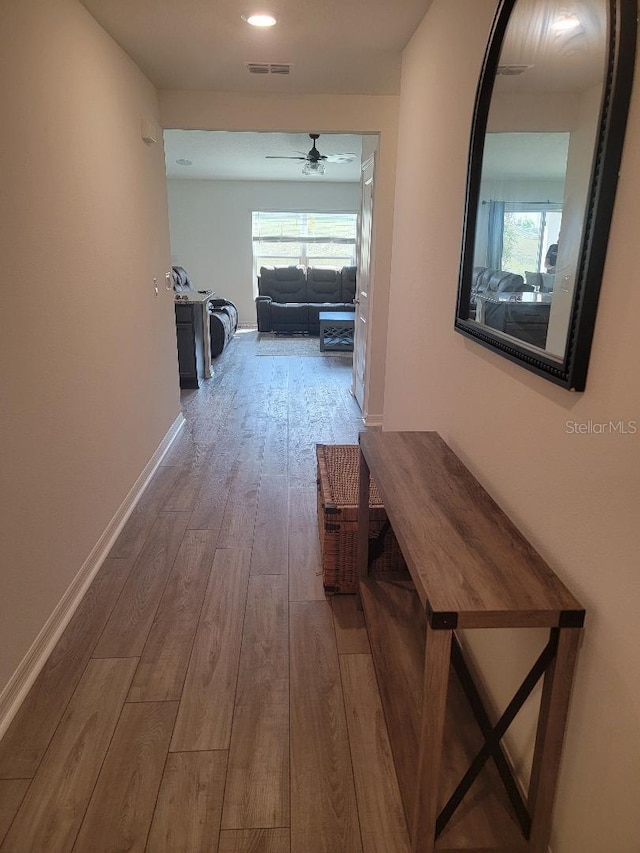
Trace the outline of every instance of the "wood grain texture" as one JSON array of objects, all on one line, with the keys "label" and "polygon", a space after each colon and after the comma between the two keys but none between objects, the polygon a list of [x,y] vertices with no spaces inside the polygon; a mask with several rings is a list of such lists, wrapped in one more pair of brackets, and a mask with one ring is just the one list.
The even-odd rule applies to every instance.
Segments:
[{"label": "wood grain texture", "polygon": [[229,748],[249,572],[250,550],[216,550],[215,557],[182,694],[179,711],[171,746],[171,751],[212,750]]},{"label": "wood grain texture", "polygon": [[[487,763],[438,839],[436,850],[443,848],[465,849],[474,847],[518,853],[522,848],[523,837],[494,763]],[[483,744],[478,725],[470,710],[468,703],[458,679],[451,673],[447,698],[439,807],[443,807]]]},{"label": "wood grain texture", "polygon": [[370,472],[366,457],[360,448],[359,455],[358,498],[358,526],[356,566],[358,579],[362,580],[366,579],[368,572],[369,544],[369,529],[370,525],[369,508],[371,484],[370,479]]},{"label": "wood grain texture", "polygon": [[146,853],[197,853],[217,850],[228,753],[222,751],[211,752],[169,753],[166,763],[146,849]]},{"label": "wood grain texture", "polygon": [[66,707],[85,669],[93,649],[104,628],[132,567],[132,560],[106,559],[100,569],[17,713],[0,743],[0,778],[28,778],[34,775]]},{"label": "wood grain texture", "polygon": [[127,850],[131,853],[143,853],[146,843],[156,801],[177,709],[176,702],[126,704],[123,710],[74,846],[75,853],[110,853]]},{"label": "wood grain texture", "polygon": [[420,745],[411,830],[412,853],[431,853],[435,848],[436,821],[439,813],[439,796],[449,674],[452,631],[434,631],[427,625],[423,696],[423,703],[420,712]]},{"label": "wood grain texture", "polygon": [[[360,586],[376,673],[407,823],[411,825],[414,812],[421,734],[423,683],[425,672],[426,619],[415,591],[407,584],[370,579]],[[477,848],[520,851],[522,836],[493,763],[488,762],[440,837],[436,850]],[[438,796],[439,808],[445,804],[484,742],[457,678],[449,675],[441,777]]]},{"label": "wood grain texture", "polygon": [[361,594],[370,642],[391,743],[396,771],[408,827],[412,818],[420,734],[420,710],[422,706],[424,643],[426,620],[415,591],[404,586],[381,581],[369,580],[361,585]]},{"label": "wood grain texture", "polygon": [[298,853],[361,853],[362,849],[338,661],[330,607],[327,602],[295,602],[290,605],[291,691],[291,848]]},{"label": "wood grain texture", "polygon": [[290,489],[289,506],[289,596],[291,601],[325,600],[325,596],[322,577],[322,566],[317,524],[317,492],[315,485],[311,487],[294,487]]},{"label": "wood grain texture", "polygon": [[289,825],[289,667],[287,622],[288,618],[287,578],[276,575],[250,578],[243,636],[222,822],[222,828],[280,827]]},{"label": "wood grain texture", "polygon": [[133,558],[137,557],[150,533],[158,515],[171,490],[174,486],[180,472],[179,467],[163,465],[158,468],[120,533],[109,554],[113,558]]},{"label": "wood grain texture", "polygon": [[338,654],[366,654],[370,652],[370,647],[363,613],[357,595],[335,595],[330,598],[336,635]]},{"label": "wood grain texture", "polygon": [[396,776],[372,659],[368,654],[347,654],[340,656],[340,663],[352,760],[353,764],[363,849],[364,853],[409,853],[409,838]]},{"label": "wood grain texture", "polygon": [[[279,398],[272,401],[272,409],[276,408],[275,415],[269,418],[266,429],[262,471],[263,475],[282,475],[287,476],[288,420],[286,412],[287,408],[286,375],[280,374],[274,377],[274,387]],[[280,403],[280,411],[275,407]],[[281,384],[280,390],[277,383]],[[286,384],[282,388],[282,383]]]},{"label": "wood grain texture", "polygon": [[458,627],[522,627],[557,626],[562,612],[581,613],[583,608],[436,432],[365,432],[360,435],[360,446],[379,488],[390,520],[423,605],[438,613],[456,613]]},{"label": "wood grain texture", "polygon": [[212,457],[212,461],[208,465],[190,516],[188,529],[204,529],[219,530],[222,524],[231,483],[235,456],[238,450],[239,442],[236,437],[224,442],[224,451]]},{"label": "wood grain texture", "polygon": [[5,837],[10,826],[21,804],[30,785],[30,780],[26,779],[16,779],[14,780],[0,780],[0,846]]},{"label": "wood grain texture", "polygon": [[230,494],[226,504],[218,543],[220,548],[231,549],[248,549],[252,548],[257,508],[257,487],[251,487],[243,493],[236,495]]},{"label": "wood grain texture", "polygon": [[531,853],[543,853],[547,850],[551,833],[553,808],[574,676],[576,661],[582,630],[569,628],[558,631],[558,646],[555,660],[545,675],[531,777],[529,796],[529,809],[532,819],[530,845]]},{"label": "wood grain texture", "polygon": [[177,476],[162,506],[164,512],[191,512],[195,505],[204,479],[207,459],[207,450],[206,446],[195,444],[194,449],[194,455],[188,462],[179,467]]},{"label": "wood grain texture", "polygon": [[288,524],[289,518],[288,497],[289,499],[287,477],[264,474],[260,484],[252,552],[251,575],[286,575],[288,571]]},{"label": "wood grain texture", "polygon": [[127,582],[95,649],[93,657],[137,657],[141,655],[170,572],[186,529],[188,517],[185,513],[170,513],[157,518],[151,533],[128,578]]},{"label": "wood grain texture", "polygon": [[273,829],[233,830],[223,831],[220,835],[218,853],[290,853],[290,833],[288,828],[277,828]]},{"label": "wood grain texture", "polygon": [[181,694],[201,610],[214,558],[217,531],[195,530],[186,532],[164,591],[129,694],[128,701],[153,701],[178,700]]},{"label": "wood grain texture", "polygon": [[58,728],[2,847],[3,853],[24,853],[28,851],[55,851],[60,853],[71,850],[125,699],[137,662],[129,659],[90,661]]},{"label": "wood grain texture", "polygon": [[[255,358],[256,333],[238,335],[217,361],[215,380],[181,396],[186,422],[111,552],[134,557],[108,559],[0,746],[0,768],[8,777],[0,782],[1,820],[11,821],[25,804],[18,801],[29,784],[36,784],[61,737],[59,769],[47,773],[51,783],[39,803],[37,824],[66,834],[67,821],[82,821],[90,800],[91,810],[75,853],[92,853],[96,850],[185,849],[229,853],[316,853],[313,821],[305,828],[307,811],[323,824],[319,852],[349,853],[358,828],[345,815],[356,815],[335,643],[338,634],[344,650],[355,648],[359,632],[339,620],[333,638],[330,613],[323,594],[315,512],[315,442],[355,444],[361,421],[349,392],[351,369],[347,359]],[[301,513],[293,512],[298,573],[292,587],[295,595],[316,598],[325,610],[323,634],[332,651],[331,665],[317,650],[313,629],[296,663],[314,683],[319,669],[322,702],[307,701],[308,717],[297,725],[307,757],[303,787],[321,791],[320,804],[303,797],[299,823],[305,846],[292,847],[288,826],[223,829],[216,849],[223,796],[220,786],[224,751],[206,752],[206,739],[232,744],[239,765],[250,769],[229,780],[230,800],[238,794],[241,820],[259,810],[284,810],[285,737],[288,707],[277,717],[283,668],[279,656],[289,625],[280,587],[287,575],[249,577],[249,547],[264,549],[265,562],[278,564],[282,543],[256,532],[259,487],[286,478],[288,486],[308,488],[308,502]],[[109,657],[89,660],[114,610],[109,651],[127,656],[134,638],[143,654],[135,677],[118,695],[106,687],[98,692],[95,715],[87,701],[84,671],[113,665]],[[218,578],[210,577],[203,623],[197,617],[199,531],[219,531],[229,502],[226,544],[247,543],[243,556],[218,555]],[[199,644],[192,634],[192,677],[180,686],[184,728],[195,751],[168,753],[163,771],[160,757],[166,752],[171,720],[152,719],[175,700],[157,704],[156,696],[173,696],[189,635],[204,625]],[[113,722],[111,747],[104,745],[100,778],[89,778],[89,755],[96,755],[96,726],[116,698],[125,705],[120,724]],[[246,587],[254,583],[275,584],[279,594],[262,610],[257,591],[245,615]],[[167,508],[179,509],[189,523],[167,536]],[[66,716],[79,703],[86,711],[74,717],[79,747],[66,747],[72,736]],[[247,669],[236,691],[243,622]],[[19,853],[59,853],[65,846],[26,845]],[[77,792],[77,811],[60,811],[57,796],[71,804]],[[244,504],[252,506],[244,519],[232,513]],[[145,717],[133,727],[130,708]],[[137,662],[132,658],[115,662],[129,669]],[[73,774],[63,775],[72,761],[79,762]],[[151,702],[126,704],[126,696]],[[175,563],[166,555],[170,544],[176,557]],[[216,756],[217,768],[210,768],[208,756]],[[245,737],[256,753],[249,757]]]}]

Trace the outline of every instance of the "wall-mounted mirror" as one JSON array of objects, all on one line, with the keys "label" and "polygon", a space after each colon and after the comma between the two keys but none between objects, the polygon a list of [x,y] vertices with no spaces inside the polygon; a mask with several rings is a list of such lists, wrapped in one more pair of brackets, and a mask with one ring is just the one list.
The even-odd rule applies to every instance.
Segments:
[{"label": "wall-mounted mirror", "polygon": [[463,334],[573,391],[584,389],[632,82],[635,55],[637,0],[502,0],[495,18],[476,97],[471,140],[461,267],[455,328]]}]

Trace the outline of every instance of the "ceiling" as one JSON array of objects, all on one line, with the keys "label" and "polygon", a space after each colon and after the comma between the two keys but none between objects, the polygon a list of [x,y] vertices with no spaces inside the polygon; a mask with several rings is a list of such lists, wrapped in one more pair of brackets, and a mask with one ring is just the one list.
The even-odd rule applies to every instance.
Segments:
[{"label": "ceiling", "polygon": [[[265,5],[246,0],[82,0],[85,7],[132,58],[158,88],[266,93],[349,94],[398,94],[400,86],[401,54],[432,0],[267,0]],[[266,30],[252,28],[240,16],[253,11],[265,11],[265,6],[279,18],[276,26]],[[249,74],[244,65],[248,62],[293,64],[290,75]]]},{"label": "ceiling", "polygon": [[[353,153],[357,156],[349,163],[327,163],[324,176],[306,176],[302,174],[303,161],[284,159],[266,159],[266,155],[306,155],[313,143],[306,134],[166,130],[164,135],[166,166],[168,178],[192,179],[335,182],[359,182],[362,141],[360,135],[321,134],[315,145],[322,155]],[[191,165],[178,164],[178,160],[191,160]]]},{"label": "ceiling", "polygon": [[[607,0],[572,0],[571,4],[563,0],[518,0],[509,21],[499,61],[500,66],[526,66],[524,73],[516,76],[499,76],[496,81],[496,92],[515,94],[538,92],[549,93],[580,93],[603,82],[607,41]],[[566,17],[570,11],[578,26],[567,31],[555,30],[557,22]]]}]

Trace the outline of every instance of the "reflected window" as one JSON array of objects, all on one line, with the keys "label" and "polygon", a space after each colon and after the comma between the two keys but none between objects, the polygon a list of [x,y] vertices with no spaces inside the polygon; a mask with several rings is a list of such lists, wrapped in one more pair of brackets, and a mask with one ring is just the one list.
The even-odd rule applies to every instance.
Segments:
[{"label": "reflected window", "polygon": [[562,215],[561,204],[528,204],[506,203],[503,218],[503,247],[500,268],[524,276],[527,271],[546,273],[549,269],[545,263],[551,247],[557,247]]}]

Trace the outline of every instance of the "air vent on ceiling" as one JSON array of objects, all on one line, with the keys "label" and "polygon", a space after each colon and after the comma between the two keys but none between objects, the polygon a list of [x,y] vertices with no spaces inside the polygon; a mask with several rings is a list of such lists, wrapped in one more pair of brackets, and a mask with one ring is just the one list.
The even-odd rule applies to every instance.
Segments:
[{"label": "air vent on ceiling", "polygon": [[250,74],[264,74],[287,75],[290,73],[292,67],[290,63],[270,63],[246,62],[245,64],[247,69]]},{"label": "air vent on ceiling", "polygon": [[517,76],[523,74],[527,70],[533,67],[532,65],[503,65],[498,67],[496,74],[503,76]]}]

